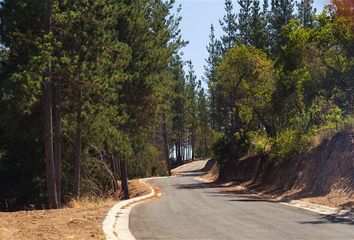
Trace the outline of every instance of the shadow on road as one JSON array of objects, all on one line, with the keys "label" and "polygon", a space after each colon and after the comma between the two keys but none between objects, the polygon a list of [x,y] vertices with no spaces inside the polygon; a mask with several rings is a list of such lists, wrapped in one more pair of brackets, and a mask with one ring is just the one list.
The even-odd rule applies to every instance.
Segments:
[{"label": "shadow on road", "polygon": [[200,171],[193,172],[190,171],[186,172],[182,172],[177,175],[177,176],[184,177],[197,177],[202,175],[206,173],[204,172],[198,172]]},{"label": "shadow on road", "polygon": [[354,222],[348,219],[345,219],[341,217],[338,217],[334,215],[327,215],[320,217],[319,220],[313,221],[301,221],[298,223],[303,224],[326,224],[330,223],[339,224],[343,224],[354,225]]},{"label": "shadow on road", "polygon": [[[249,198],[246,198],[248,199],[243,198],[244,199],[233,199],[228,201],[237,202],[265,202],[276,203],[276,201],[274,201],[266,199]],[[245,197],[244,195],[243,197]]]},{"label": "shadow on road", "polygon": [[192,184],[177,184],[173,186],[177,188],[178,189],[196,189],[213,188],[219,188],[220,186],[216,184],[208,183],[194,183]]}]

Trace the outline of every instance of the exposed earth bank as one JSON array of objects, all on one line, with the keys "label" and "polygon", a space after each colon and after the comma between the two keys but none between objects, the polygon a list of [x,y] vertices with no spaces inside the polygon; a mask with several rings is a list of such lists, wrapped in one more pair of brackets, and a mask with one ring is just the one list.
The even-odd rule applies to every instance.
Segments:
[{"label": "exposed earth bank", "polygon": [[[259,192],[263,193],[262,197],[268,197],[277,200],[299,199],[310,202],[333,207],[354,208],[354,130],[343,130],[332,137],[323,140],[320,144],[294,159],[282,162],[274,160],[270,160],[268,156],[261,158],[255,155],[248,155],[228,163],[219,170],[217,166],[213,167],[205,177],[212,180],[215,179],[219,182],[223,183],[228,182],[227,187],[222,191],[246,192]],[[241,188],[245,186],[248,190]]]}]

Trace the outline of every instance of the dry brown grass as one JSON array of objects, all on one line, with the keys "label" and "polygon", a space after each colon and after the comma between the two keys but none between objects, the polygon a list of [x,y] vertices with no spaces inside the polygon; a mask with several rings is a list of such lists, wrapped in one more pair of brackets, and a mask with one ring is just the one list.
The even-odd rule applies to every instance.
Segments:
[{"label": "dry brown grass", "polygon": [[[105,239],[102,228],[102,223],[107,213],[111,207],[117,203],[116,199],[108,198],[82,197],[84,198],[70,200],[62,209],[54,210],[47,210],[25,211],[6,213],[0,212],[0,240],[50,240],[73,239],[77,240],[100,239]],[[146,194],[151,189],[137,180],[129,181],[129,184],[132,198],[136,196]]]}]

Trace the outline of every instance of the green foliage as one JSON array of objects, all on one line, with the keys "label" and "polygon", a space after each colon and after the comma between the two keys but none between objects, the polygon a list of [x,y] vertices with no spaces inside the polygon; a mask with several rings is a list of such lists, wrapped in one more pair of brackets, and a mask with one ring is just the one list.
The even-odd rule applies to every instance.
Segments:
[{"label": "green foliage", "polygon": [[239,39],[239,43],[246,45],[250,44],[252,35],[252,18],[258,13],[252,12],[251,13],[252,5],[252,0],[239,0],[237,1],[240,7],[240,11],[238,15],[238,21]]},{"label": "green foliage", "polygon": [[[257,153],[262,155],[270,153],[273,159],[284,161],[295,157],[317,144],[319,137],[326,132],[337,131],[345,126],[353,113],[353,100],[349,92],[353,92],[354,55],[353,50],[353,22],[348,18],[340,16],[327,7],[322,14],[316,16],[312,6],[312,1],[301,1],[298,5],[299,12],[297,16],[293,15],[294,1],[271,1],[271,9],[268,11],[268,1],[264,2],[263,12],[261,14],[258,1],[253,1],[250,29],[262,35],[266,39],[270,39],[269,45],[259,45],[256,40],[245,33],[249,26],[244,20],[237,23],[241,33],[239,41],[251,46],[237,45],[229,50],[225,55],[219,55],[219,61],[209,68],[215,67],[217,74],[212,77],[208,75],[211,85],[209,98],[212,112],[217,108],[221,109],[222,123],[219,129],[225,135],[218,140],[214,148],[214,153],[225,161],[235,158],[247,152]],[[248,5],[243,1],[239,18],[244,18],[248,16]],[[214,101],[218,92],[220,102]],[[266,55],[271,49],[270,60]],[[217,119],[211,114],[211,118]]]},{"label": "green foliage", "polygon": [[221,161],[221,163],[225,163],[225,160],[226,154],[228,151],[228,139],[227,137],[223,135],[222,137],[219,137],[213,145],[213,151],[214,155],[219,157]]},{"label": "green foliage", "polygon": [[299,0],[301,1],[297,3],[298,14],[297,18],[301,21],[302,26],[307,27],[312,27],[313,25],[314,18],[315,14],[315,10],[313,7],[313,0]]},{"label": "green foliage", "polygon": [[271,156],[277,160],[282,161],[288,160],[294,158],[294,157],[308,149],[310,142],[310,141],[309,137],[300,130],[298,129],[284,129],[272,142],[272,147]]},{"label": "green foliage", "polygon": [[271,146],[270,139],[265,132],[266,131],[260,130],[256,131],[254,131],[249,133],[249,136],[251,143],[249,150],[250,153],[255,153],[262,156],[262,155],[266,155],[269,151]]},{"label": "green foliage", "polygon": [[229,109],[228,128],[231,136],[241,129],[248,130],[255,125],[262,125],[267,128],[269,124],[267,120],[273,93],[275,86],[275,76],[273,70],[273,64],[262,51],[252,47],[240,46],[230,50],[219,66],[218,71],[220,78],[219,83],[224,93],[227,105],[223,108]]},{"label": "green foliage", "polygon": [[161,176],[166,175],[166,167],[163,161],[161,161],[160,157],[161,153],[159,149],[155,147],[150,145],[145,145],[138,153],[135,157],[137,157],[134,159],[139,159],[139,161],[135,160],[129,161],[128,164],[128,171],[131,177],[133,178],[144,177],[157,176]]},{"label": "green foliage", "polygon": [[237,16],[233,11],[233,4],[231,0],[225,0],[225,14],[222,20],[219,21],[220,24],[224,32],[224,34],[221,38],[222,46],[222,52],[225,53],[232,47],[234,47],[238,39],[237,38],[238,23],[237,22]]},{"label": "green foliage", "polygon": [[[44,115],[42,110],[43,84],[49,71],[52,84],[53,99],[50,104],[53,108],[54,123],[60,117],[61,129],[54,124],[54,145],[60,141],[62,151],[62,192],[64,201],[72,196],[74,159],[78,158],[76,152],[81,152],[81,194],[105,195],[112,184],[111,171],[118,178],[117,169],[113,166],[113,162],[123,159],[128,162],[128,177],[151,176],[151,168],[156,168],[155,174],[166,175],[166,166],[161,156],[163,149],[156,139],[161,125],[161,112],[170,108],[172,91],[175,82],[172,65],[174,57],[185,43],[181,37],[179,27],[180,17],[171,13],[175,1],[110,1],[106,0],[52,1],[52,26],[49,32],[45,22],[47,10],[46,1],[23,1],[7,0],[1,2],[0,14],[0,107],[2,111],[0,118],[0,209],[21,209],[31,206],[41,208],[45,206],[45,165],[43,143]],[[57,140],[58,131],[61,139]],[[60,108],[60,116],[56,115]]]}]

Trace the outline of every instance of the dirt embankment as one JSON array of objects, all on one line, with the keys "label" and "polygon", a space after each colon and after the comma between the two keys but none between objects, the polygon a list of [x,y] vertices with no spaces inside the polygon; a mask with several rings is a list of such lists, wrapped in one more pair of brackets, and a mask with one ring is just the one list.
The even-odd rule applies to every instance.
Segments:
[{"label": "dirt embankment", "polygon": [[267,157],[261,158],[254,155],[244,157],[229,163],[221,169],[218,180],[224,182],[233,182],[237,185],[240,185],[280,200],[295,199],[299,199],[329,206],[336,207],[352,205],[354,207],[354,130],[345,130],[336,134],[330,139],[325,140],[320,144],[294,159],[282,162],[271,160]]},{"label": "dirt embankment", "polygon": [[[73,201],[69,203],[67,207],[62,209],[54,210],[18,211],[18,212],[4,213],[0,212],[0,240],[39,240],[80,239],[84,240],[91,239],[105,239],[102,227],[102,223],[107,213],[112,206],[117,203],[117,200],[109,199],[91,201],[93,200],[87,200]],[[142,184],[137,180],[128,182],[130,189],[132,198],[136,196],[144,194],[151,190],[146,185]]]}]

